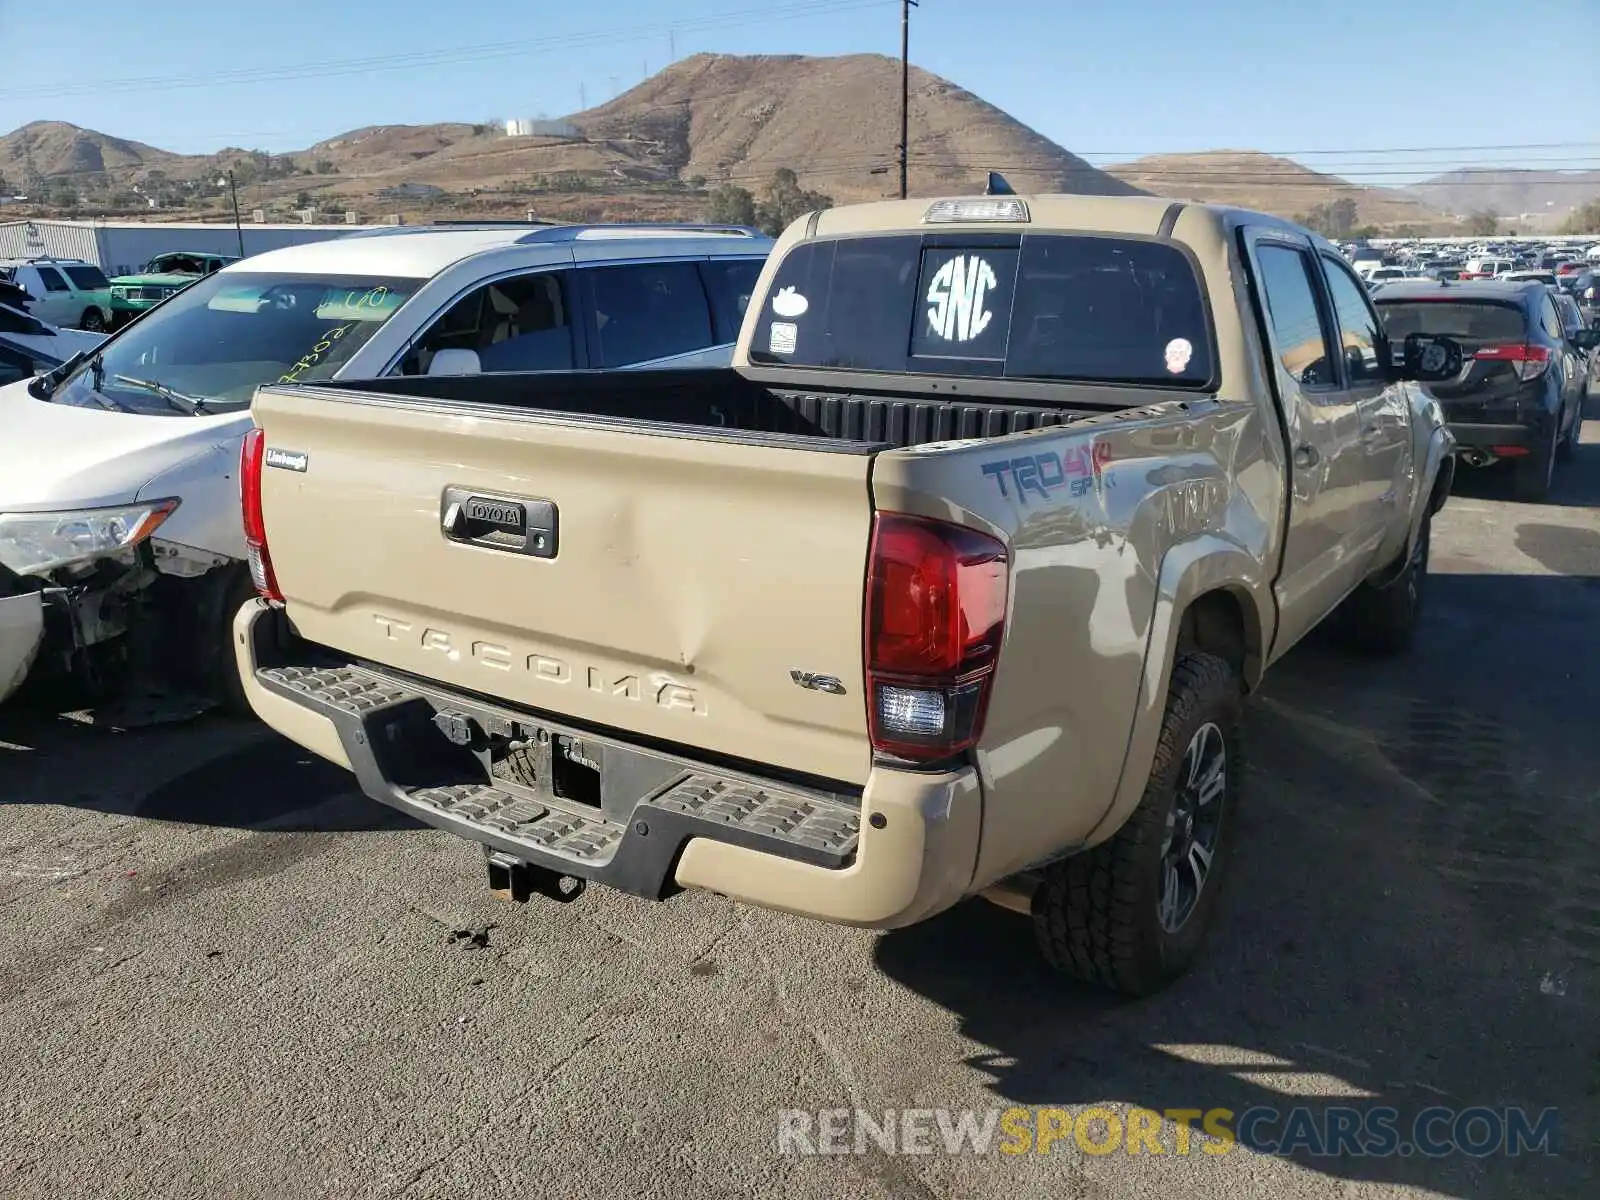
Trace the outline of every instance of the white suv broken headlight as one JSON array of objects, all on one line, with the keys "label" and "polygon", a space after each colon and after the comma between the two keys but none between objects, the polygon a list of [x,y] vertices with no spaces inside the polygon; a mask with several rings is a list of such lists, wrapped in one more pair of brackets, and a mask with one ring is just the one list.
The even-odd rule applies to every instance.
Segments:
[{"label": "white suv broken headlight", "polygon": [[143,542],[178,507],[179,499],[164,499],[136,505],[38,513],[0,513],[0,563],[19,575],[40,575],[63,566],[105,557]]}]

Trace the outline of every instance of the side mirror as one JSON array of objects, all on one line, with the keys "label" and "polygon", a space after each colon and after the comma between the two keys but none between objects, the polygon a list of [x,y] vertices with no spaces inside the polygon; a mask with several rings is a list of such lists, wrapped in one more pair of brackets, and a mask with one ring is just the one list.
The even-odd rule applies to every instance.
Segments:
[{"label": "side mirror", "polygon": [[1443,382],[1454,378],[1461,373],[1465,359],[1461,344],[1446,336],[1411,333],[1406,336],[1400,364],[1400,377],[1405,380],[1424,382]]}]

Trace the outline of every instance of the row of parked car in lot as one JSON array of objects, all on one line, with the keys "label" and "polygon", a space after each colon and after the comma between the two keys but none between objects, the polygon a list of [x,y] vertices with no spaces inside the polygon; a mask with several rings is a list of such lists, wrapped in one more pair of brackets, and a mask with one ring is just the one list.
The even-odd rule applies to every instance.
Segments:
[{"label": "row of parked car in lot", "polygon": [[1327,618],[1367,650],[1402,650],[1416,628],[1431,517],[1446,502],[1457,463],[1511,462],[1523,497],[1538,500],[1579,433],[1598,334],[1540,282],[1420,280],[1370,291],[1336,246],[1288,222],[1258,214],[1139,198],[1016,196],[994,179],[988,195],[852,206],[803,216],[776,242],[744,227],[494,224],[390,228],[274,251],[199,273],[112,336],[30,331],[20,337],[94,337],[0,390],[0,697],[61,681],[94,697],[146,686],[249,714],[353,772],[369,795],[484,845],[492,884],[516,897],[569,895],[591,879],[653,897],[691,886],[828,919],[878,926],[909,924],[977,892],[1032,913],[1046,957],[1067,971],[1129,992],[1151,991],[1188,964],[1213,909],[1239,777],[1237,702],[1271,662]]}]

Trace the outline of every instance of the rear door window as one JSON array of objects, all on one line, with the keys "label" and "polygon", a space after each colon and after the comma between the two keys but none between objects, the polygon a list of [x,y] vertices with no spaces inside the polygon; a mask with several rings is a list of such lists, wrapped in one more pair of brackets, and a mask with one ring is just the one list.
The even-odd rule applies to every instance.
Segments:
[{"label": "rear door window", "polygon": [[710,309],[696,263],[687,261],[590,268],[587,272],[592,286],[596,340],[593,367],[616,368],[704,349],[714,345]]},{"label": "rear door window", "polygon": [[1215,371],[1211,324],[1195,267],[1182,250],[1169,243],[1111,235],[941,233],[818,240],[791,249],[775,274],[750,352],[752,362],[855,370],[1201,387],[1209,384]]},{"label": "rear door window", "polygon": [[45,289],[50,292],[70,291],[69,285],[59,272],[52,268],[40,266],[36,269]]},{"label": "rear door window", "polygon": [[1262,243],[1257,246],[1256,256],[1262,278],[1262,290],[1272,331],[1274,348],[1283,369],[1304,388],[1327,388],[1338,382],[1331,366],[1331,350],[1316,298],[1308,254],[1293,248]]},{"label": "rear door window", "polygon": [[700,265],[710,303],[714,336],[718,344],[736,341],[744,316],[764,264],[764,259],[711,259]]}]

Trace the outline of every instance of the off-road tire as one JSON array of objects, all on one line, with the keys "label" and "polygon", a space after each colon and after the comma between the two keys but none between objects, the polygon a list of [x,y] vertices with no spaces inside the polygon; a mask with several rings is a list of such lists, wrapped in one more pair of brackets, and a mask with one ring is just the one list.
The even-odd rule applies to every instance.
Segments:
[{"label": "off-road tire", "polygon": [[1342,617],[1345,623],[1346,640],[1353,649],[1372,654],[1393,655],[1405,652],[1413,642],[1425,598],[1431,545],[1431,514],[1424,517],[1406,566],[1399,576],[1381,587],[1363,583],[1347,600]]},{"label": "off-road tire", "polygon": [[[1238,672],[1220,657],[1202,653],[1183,653],[1174,667],[1150,778],[1140,803],[1116,835],[1099,846],[1046,867],[1031,904],[1037,941],[1045,960],[1064,974],[1132,996],[1155,993],[1189,968],[1201,949],[1225,881],[1244,762],[1241,727],[1243,688]],[[1163,928],[1158,916],[1161,859],[1169,814],[1173,812],[1185,756],[1192,740],[1209,723],[1221,731],[1226,757],[1218,837],[1210,871],[1187,919],[1173,933]]]},{"label": "off-road tire", "polygon": [[79,329],[90,332],[109,332],[109,324],[104,314],[97,307],[91,307],[85,310],[80,320]]}]

